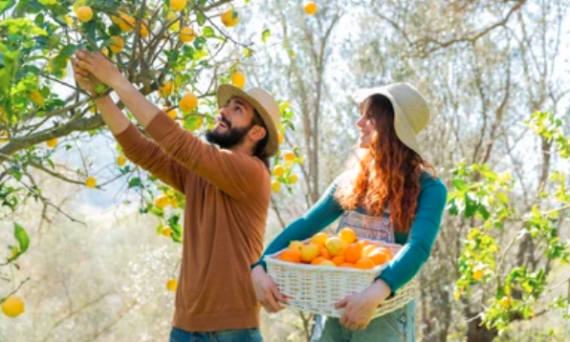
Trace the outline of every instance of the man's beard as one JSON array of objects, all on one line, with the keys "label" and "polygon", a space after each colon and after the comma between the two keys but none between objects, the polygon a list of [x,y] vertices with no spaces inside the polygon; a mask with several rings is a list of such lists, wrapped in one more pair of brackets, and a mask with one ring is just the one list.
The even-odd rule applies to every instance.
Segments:
[{"label": "man's beard", "polygon": [[247,127],[237,128],[233,128],[230,122],[226,119],[222,117],[221,121],[227,125],[228,131],[226,132],[218,132],[214,130],[210,130],[206,132],[205,136],[207,141],[213,144],[215,144],[224,149],[229,149],[243,142],[252,125]]}]

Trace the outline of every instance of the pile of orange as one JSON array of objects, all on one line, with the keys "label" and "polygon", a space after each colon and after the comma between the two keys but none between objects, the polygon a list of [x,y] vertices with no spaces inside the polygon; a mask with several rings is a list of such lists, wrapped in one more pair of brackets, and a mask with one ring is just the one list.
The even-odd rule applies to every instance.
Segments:
[{"label": "pile of orange", "polygon": [[292,241],[288,247],[276,257],[280,260],[293,263],[337,267],[345,267],[361,269],[370,269],[376,266],[389,262],[392,258],[391,252],[388,248],[382,247],[371,243],[366,240],[359,240],[354,231],[350,228],[343,228],[337,235],[329,237],[328,234],[322,232],[315,235],[305,242],[297,241]]}]

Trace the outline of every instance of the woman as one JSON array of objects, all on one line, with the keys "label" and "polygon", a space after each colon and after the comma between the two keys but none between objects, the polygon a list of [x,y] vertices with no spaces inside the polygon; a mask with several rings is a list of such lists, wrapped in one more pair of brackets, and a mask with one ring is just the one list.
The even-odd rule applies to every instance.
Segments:
[{"label": "woman", "polygon": [[[345,310],[341,318],[327,318],[323,330],[313,335],[313,341],[326,342],[334,341],[367,342],[377,341],[388,342],[402,342],[415,341],[415,300],[393,312],[371,320],[375,310],[386,298],[396,295],[399,289],[414,277],[428,258],[439,228],[447,196],[446,188],[436,175],[432,166],[422,158],[416,136],[429,122],[430,115],[426,101],[416,88],[404,82],[383,87],[359,90],[354,98],[360,105],[360,117],[356,124],[360,130],[359,146],[361,150],[358,164],[338,177],[315,206],[285,229],[268,247],[263,255],[271,254],[287,247],[291,241],[307,239],[341,217],[338,231],[348,225],[362,238],[401,244],[403,248],[374,282],[364,291],[347,297],[334,305]],[[268,312],[276,312],[283,308],[279,303],[287,300],[265,271],[265,264],[261,259],[252,269],[252,279],[258,300]]]}]

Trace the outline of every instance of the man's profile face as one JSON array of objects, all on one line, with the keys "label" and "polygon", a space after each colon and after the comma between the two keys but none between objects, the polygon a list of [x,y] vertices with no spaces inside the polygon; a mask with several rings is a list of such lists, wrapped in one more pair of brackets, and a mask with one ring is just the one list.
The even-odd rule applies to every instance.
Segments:
[{"label": "man's profile face", "polygon": [[245,100],[238,97],[234,97],[227,102],[220,110],[218,117],[216,119],[216,123],[213,129],[206,132],[206,138],[208,142],[218,145],[220,148],[229,149],[241,143],[253,125],[254,111],[253,107]]}]

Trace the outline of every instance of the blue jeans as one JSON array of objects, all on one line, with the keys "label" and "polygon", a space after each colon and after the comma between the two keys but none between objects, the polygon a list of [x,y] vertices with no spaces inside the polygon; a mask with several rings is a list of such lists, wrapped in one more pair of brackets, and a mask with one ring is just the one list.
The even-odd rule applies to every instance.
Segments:
[{"label": "blue jeans", "polygon": [[321,316],[317,319],[314,332],[311,341],[314,342],[415,342],[416,325],[415,321],[416,307],[416,302],[413,300],[403,307],[385,315],[372,320],[365,330],[352,331],[341,325],[338,318],[326,317]]},{"label": "blue jeans", "polygon": [[170,336],[170,342],[262,342],[262,337],[258,328],[239,330],[230,330],[211,332],[189,332],[173,327]]}]

